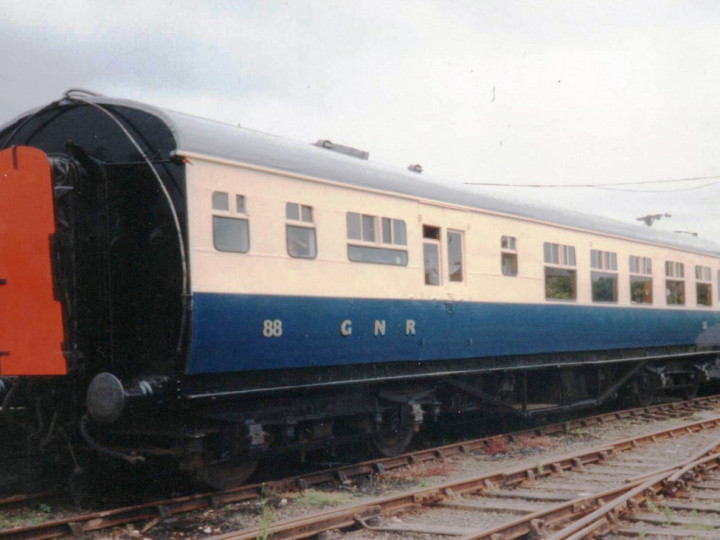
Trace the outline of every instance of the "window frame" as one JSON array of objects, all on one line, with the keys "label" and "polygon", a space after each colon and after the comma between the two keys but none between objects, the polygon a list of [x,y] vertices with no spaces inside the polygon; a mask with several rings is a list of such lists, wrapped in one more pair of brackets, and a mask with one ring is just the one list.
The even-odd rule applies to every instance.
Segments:
[{"label": "window frame", "polygon": [[[633,255],[629,255],[628,259],[630,295],[630,303],[634,305],[652,305],[654,300],[654,291],[653,293],[654,282],[652,258],[643,256]],[[635,284],[642,283],[643,294],[641,298],[646,299],[649,297],[649,301],[642,300],[637,302],[634,298],[639,298],[633,295],[633,290],[640,290]],[[648,282],[650,287],[645,287]],[[649,289],[649,295],[646,294]]]},{"label": "window frame", "polygon": [[685,264],[682,262],[666,260],[665,263],[665,276],[677,279],[680,279],[684,281],[685,277],[684,268]]},{"label": "window frame", "polygon": [[[591,270],[590,274],[591,288],[591,299],[593,303],[617,304],[619,300],[619,278],[617,262],[617,253],[611,251],[591,249],[590,256],[590,264]],[[598,298],[601,291],[598,285],[604,279],[612,280],[611,291],[612,299],[604,299]]]},{"label": "window frame", "polygon": [[[442,228],[438,226],[428,225],[422,224],[423,243],[423,266],[424,284],[430,286],[436,286],[438,287],[443,285],[442,250],[441,242],[442,234]],[[433,256],[437,278],[436,282],[430,281],[430,272],[434,269],[428,266],[428,249],[433,249],[435,252]]]},{"label": "window frame", "polygon": [[[665,260],[665,302],[667,306],[685,306],[687,301],[686,295],[684,263],[676,261]],[[677,297],[677,301],[669,301],[672,299]],[[676,294],[679,289],[679,295]]]},{"label": "window frame", "polygon": [[[346,236],[348,260],[352,262],[398,266],[407,266],[409,262],[409,254],[407,244],[407,226],[405,220],[401,219],[358,212],[346,211]],[[385,232],[389,233],[389,243],[387,237]],[[386,222],[390,227],[385,227]]]},{"label": "window frame", "polygon": [[[671,306],[684,306],[686,302],[685,280],[666,279],[665,286],[666,284],[666,305]],[[678,301],[670,301],[670,299],[675,297],[677,290],[681,291],[677,300]]]},{"label": "window frame", "polygon": [[[696,302],[697,306],[702,307],[712,307],[713,303],[712,282],[712,271],[710,266],[700,265],[695,265]],[[708,301],[701,302],[701,297],[703,297]]]},{"label": "window frame", "polygon": [[[517,277],[519,270],[519,265],[517,245],[517,241],[516,237],[507,235],[501,235],[501,272],[503,276],[512,277]],[[513,264],[506,266],[505,261],[513,261]],[[510,271],[506,273],[506,268],[510,267]],[[514,273],[512,270],[512,266],[514,266]]]},{"label": "window frame", "polygon": [[[575,246],[550,242],[544,242],[543,247],[544,275],[544,285],[545,299],[549,301],[568,302],[572,302],[577,301],[577,262]],[[552,278],[570,278],[569,296],[549,296],[550,286]]]},{"label": "window frame", "polygon": [[[286,231],[286,252],[291,258],[314,260],[318,255],[317,228],[315,222],[315,208],[310,205],[288,201],[285,203]],[[295,253],[291,250],[291,245],[297,241],[295,238],[291,243],[291,233],[297,231],[307,231],[312,233],[307,243],[309,250],[307,255]],[[291,213],[291,209],[296,210]]]},{"label": "window frame", "polygon": [[[465,282],[465,255],[464,251],[465,247],[464,232],[460,230],[452,229],[447,229],[445,235],[447,246],[447,269],[448,283],[461,283]],[[451,261],[451,235],[459,238],[459,255],[460,256],[459,279],[457,279],[457,272],[451,274],[451,270],[453,266],[453,261]],[[458,250],[455,250],[456,255]]]},{"label": "window frame", "polygon": [[[235,194],[231,198],[231,192],[219,190],[214,190],[211,194],[211,212],[212,226],[213,246],[216,251],[227,253],[234,253],[247,254],[251,249],[250,228],[249,217],[247,213],[247,200],[244,194]],[[244,249],[232,249],[222,246],[226,239],[221,238],[218,233],[222,230],[219,224],[229,225],[235,222],[242,223],[241,229],[245,238],[238,237]],[[223,205],[215,204],[224,198]],[[227,242],[225,246],[230,245]]]}]

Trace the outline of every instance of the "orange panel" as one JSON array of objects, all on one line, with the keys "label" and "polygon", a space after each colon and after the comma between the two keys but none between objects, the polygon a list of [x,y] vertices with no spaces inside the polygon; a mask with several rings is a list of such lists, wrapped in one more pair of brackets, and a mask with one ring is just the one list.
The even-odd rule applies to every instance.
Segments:
[{"label": "orange panel", "polygon": [[42,151],[28,147],[14,147],[0,152],[0,375],[66,375],[66,363],[62,353],[63,329],[61,306],[53,297],[49,236],[54,233],[54,212],[51,174],[48,159]]}]

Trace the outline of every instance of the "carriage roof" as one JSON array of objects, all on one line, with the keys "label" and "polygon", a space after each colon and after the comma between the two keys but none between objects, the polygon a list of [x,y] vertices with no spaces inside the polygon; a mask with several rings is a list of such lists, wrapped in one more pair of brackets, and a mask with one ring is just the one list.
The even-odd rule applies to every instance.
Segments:
[{"label": "carriage roof", "polygon": [[165,123],[174,135],[177,155],[194,154],[327,180],[362,188],[400,194],[407,197],[434,201],[587,231],[716,256],[720,256],[720,245],[705,240],[642,226],[540,204],[532,204],[448,186],[406,169],[386,165],[328,150],[307,142],[300,142],[238,126],[173,111],[129,100],[83,95],[83,101],[90,101],[99,105],[126,107],[140,110],[157,117]]}]

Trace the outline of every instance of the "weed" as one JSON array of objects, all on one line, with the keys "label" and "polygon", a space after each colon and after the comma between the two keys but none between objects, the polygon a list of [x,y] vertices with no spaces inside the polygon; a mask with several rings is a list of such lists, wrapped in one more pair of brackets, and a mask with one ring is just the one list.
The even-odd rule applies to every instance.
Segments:
[{"label": "weed", "polygon": [[318,491],[313,489],[309,489],[294,498],[294,502],[308,506],[320,507],[321,506],[334,506],[348,503],[351,499],[351,495],[347,493],[339,493]]},{"label": "weed", "polygon": [[666,506],[663,510],[663,513],[665,517],[665,525],[669,527],[672,523],[672,519],[671,512],[670,508]]},{"label": "weed", "polygon": [[256,538],[256,540],[268,540],[272,532],[270,528],[275,519],[275,516],[271,508],[265,506],[259,523],[259,528],[261,532]]},{"label": "weed", "polygon": [[259,496],[255,503],[256,510],[259,512],[264,512],[266,507],[270,507],[277,506],[282,497],[270,488],[269,489],[264,483],[260,488],[259,492]]},{"label": "weed", "polygon": [[543,475],[544,473],[544,467],[542,463],[538,463],[536,467],[539,475]]},{"label": "weed", "polygon": [[690,518],[691,522],[688,526],[689,529],[694,530],[713,530],[714,528],[713,526],[700,522],[698,512],[695,508],[691,511]]},{"label": "weed", "polygon": [[21,510],[0,513],[0,530],[11,529],[19,526],[32,525],[39,525],[49,520],[48,513],[43,511]]}]

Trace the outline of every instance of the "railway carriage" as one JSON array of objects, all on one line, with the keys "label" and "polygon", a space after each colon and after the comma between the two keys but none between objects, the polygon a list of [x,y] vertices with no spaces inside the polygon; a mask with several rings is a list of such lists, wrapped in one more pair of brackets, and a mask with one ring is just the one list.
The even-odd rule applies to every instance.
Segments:
[{"label": "railway carriage", "polygon": [[365,152],[326,141],[302,143],[128,101],[73,90],[57,102],[20,116],[0,130],[0,209],[0,376],[4,428],[18,434],[8,451],[33,456],[52,444],[76,444],[132,462],[148,455],[169,455],[202,481],[221,487],[247,479],[259,457],[275,451],[305,451],[368,438],[380,452],[390,455],[404,450],[420,426],[453,415],[534,414],[596,405],[627,394],[646,402],[659,392],[691,394],[717,374],[716,334],[720,320],[720,246],[706,241],[452,189],[425,180],[418,165],[405,170],[373,164]]}]

